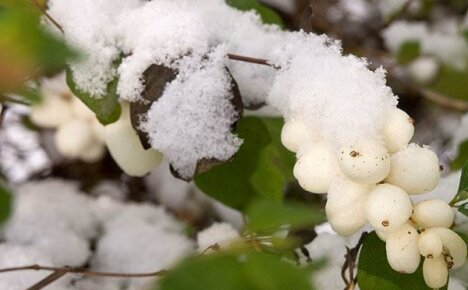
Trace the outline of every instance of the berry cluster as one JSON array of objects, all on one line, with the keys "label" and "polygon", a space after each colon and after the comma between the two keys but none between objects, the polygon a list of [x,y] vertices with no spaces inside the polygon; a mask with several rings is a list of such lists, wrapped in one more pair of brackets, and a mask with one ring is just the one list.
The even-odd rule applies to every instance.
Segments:
[{"label": "berry cluster", "polygon": [[348,236],[356,232],[363,226],[368,223],[374,228],[377,234],[386,244],[388,262],[393,269],[402,273],[414,273],[420,264],[421,255],[424,257],[423,273],[428,287],[437,288],[446,285],[449,269],[463,266],[467,254],[465,244],[459,236],[449,229],[453,222],[454,214],[449,205],[440,200],[429,200],[413,205],[409,195],[422,194],[432,191],[438,184],[440,177],[440,170],[437,156],[428,148],[413,144],[409,144],[414,132],[413,120],[402,110],[395,108],[387,116],[379,139],[368,139],[334,150],[330,144],[313,139],[305,122],[298,119],[287,120],[280,135],[285,148],[297,153],[298,160],[294,168],[294,175],[305,190],[319,194],[328,193],[326,212],[329,221],[334,230],[341,235]]}]

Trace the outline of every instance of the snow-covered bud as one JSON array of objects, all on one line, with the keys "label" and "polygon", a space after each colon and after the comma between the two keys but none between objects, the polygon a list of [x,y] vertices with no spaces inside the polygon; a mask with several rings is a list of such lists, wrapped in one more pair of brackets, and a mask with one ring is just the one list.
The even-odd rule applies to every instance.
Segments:
[{"label": "snow-covered bud", "polygon": [[71,158],[76,158],[80,156],[84,150],[90,147],[90,145],[94,142],[92,130],[90,124],[86,120],[72,120],[74,121],[67,122],[59,126],[54,137],[55,143],[57,148],[60,153],[66,157]]},{"label": "snow-covered bud", "polygon": [[297,152],[300,146],[304,145],[306,143],[311,142],[311,138],[308,133],[307,125],[302,121],[297,119],[293,119],[286,122],[283,127],[281,133],[281,142],[288,150],[293,152]]},{"label": "snow-covered bud", "polygon": [[421,84],[426,84],[432,81],[436,76],[439,70],[439,64],[435,58],[427,56],[423,56],[416,59],[409,64],[408,68],[411,78],[417,82]]},{"label": "snow-covered bud", "polygon": [[296,163],[294,167],[293,173],[301,186],[301,187],[310,192],[317,193],[326,193],[330,186],[332,179],[335,175],[338,167],[336,159],[329,146],[324,143],[318,143],[308,146],[306,151],[302,153],[299,159]]},{"label": "snow-covered bud", "polygon": [[396,108],[390,111],[385,123],[382,133],[384,142],[387,149],[390,153],[395,153],[403,147],[408,144],[412,137],[413,137],[414,131],[413,119],[405,112],[400,109]]},{"label": "snow-covered bud", "polygon": [[388,184],[379,184],[370,193],[366,205],[366,213],[369,223],[377,230],[384,232],[392,232],[397,230],[407,222],[411,215],[412,211],[412,203],[407,193],[398,187]]},{"label": "snow-covered bud", "polygon": [[446,254],[450,255],[451,259],[450,264],[447,266],[451,269],[455,269],[461,267],[465,262],[467,254],[467,247],[465,243],[462,238],[453,231],[449,229],[441,227],[431,229],[439,235],[442,240],[443,247]]},{"label": "snow-covered bud", "polygon": [[430,229],[428,229],[421,233],[419,238],[418,245],[419,251],[421,255],[428,259],[431,259],[439,257],[442,254],[443,246],[441,237],[437,234],[437,232]]},{"label": "snow-covered bud", "polygon": [[365,212],[365,207],[367,198],[372,186],[360,184],[344,179],[333,181],[327,196],[326,211],[327,217],[333,229],[339,234],[343,236],[349,236],[358,231],[361,227],[367,223],[367,218]]},{"label": "snow-covered bud", "polygon": [[43,97],[42,102],[39,104],[32,106],[30,114],[31,121],[38,126],[46,128],[54,128],[59,126],[71,120],[73,115],[73,113],[70,104],[65,100],[59,96],[55,95],[48,95]]},{"label": "snow-covered bud", "polygon": [[375,140],[367,140],[357,144],[354,146],[348,146],[340,149],[339,163],[342,171],[348,178],[358,183],[373,184],[380,182],[388,175],[390,168],[390,157],[384,146],[379,142]]},{"label": "snow-covered bud", "polygon": [[131,126],[129,115],[129,106],[122,106],[122,113],[120,119],[116,122],[109,125],[105,126],[105,141],[110,153],[115,161],[124,172],[131,176],[143,176],[150,172],[152,168],[158,165],[162,160],[162,153],[152,149],[145,150],[142,145],[137,134]]},{"label": "snow-covered bud", "polygon": [[443,255],[433,259],[425,259],[423,263],[423,275],[425,282],[427,286],[433,289],[437,289],[441,288],[447,284],[448,276],[448,271],[447,264],[445,260]]},{"label": "snow-covered bud", "polygon": [[414,207],[413,219],[418,223],[418,225],[426,229],[436,227],[444,227],[449,228],[452,224],[454,220],[454,213],[451,207],[447,203],[442,200],[438,199],[430,199],[432,200],[427,200],[417,203]]},{"label": "snow-covered bud", "polygon": [[417,269],[419,265],[421,256],[420,255],[418,247],[418,243],[419,233],[408,223],[406,223],[398,230],[389,235],[386,241],[386,249],[387,259],[392,269],[401,273],[414,273]]},{"label": "snow-covered bud", "polygon": [[433,190],[438,184],[440,177],[440,172],[438,159],[434,152],[426,147],[421,147],[416,144],[410,144],[392,156],[390,172],[386,180],[386,182],[399,186],[409,194],[417,194],[426,193]]},{"label": "snow-covered bud", "polygon": [[208,249],[213,246],[217,245],[221,249],[229,246],[233,242],[240,238],[240,236],[237,230],[233,228],[231,224],[225,223],[215,223],[209,227],[201,231],[197,235],[197,239],[198,251],[202,252]]}]

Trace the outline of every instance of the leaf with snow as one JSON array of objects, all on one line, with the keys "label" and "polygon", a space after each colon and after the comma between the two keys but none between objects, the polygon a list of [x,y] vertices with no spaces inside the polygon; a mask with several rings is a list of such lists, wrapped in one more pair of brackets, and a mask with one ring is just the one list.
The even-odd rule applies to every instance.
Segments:
[{"label": "leaf with snow", "polygon": [[242,141],[232,133],[236,123],[242,113],[240,94],[234,80],[225,66],[226,54],[223,46],[217,48],[207,55],[190,55],[178,60],[179,73],[173,81],[167,84],[162,95],[152,104],[147,116],[145,124],[140,126],[148,133],[152,147],[163,153],[168,159],[176,177],[186,180],[190,179],[195,175],[208,170],[215,165],[228,160],[237,152]]}]

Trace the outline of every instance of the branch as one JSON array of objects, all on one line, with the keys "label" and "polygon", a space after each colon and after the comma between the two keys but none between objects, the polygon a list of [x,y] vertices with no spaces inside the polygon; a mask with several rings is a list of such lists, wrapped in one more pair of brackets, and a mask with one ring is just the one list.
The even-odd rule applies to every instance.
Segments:
[{"label": "branch", "polygon": [[[345,262],[342,267],[341,276],[346,285],[345,290],[354,290],[357,283],[357,275],[355,278],[354,271],[359,251],[365,239],[369,232],[363,232],[355,247],[350,249],[346,246]],[[348,278],[346,275],[348,270]]]},{"label": "branch", "polygon": [[66,273],[80,274],[86,276],[112,277],[121,278],[136,278],[155,277],[162,276],[168,271],[162,270],[154,272],[144,273],[127,273],[107,272],[91,271],[81,268],[69,267],[67,266],[61,267],[44,266],[40,265],[34,264],[30,265],[17,267],[6,268],[0,269],[0,274],[3,273],[17,271],[33,270],[38,271],[66,271]]},{"label": "branch", "polygon": [[272,67],[278,69],[280,68],[268,62],[268,60],[244,56],[230,53],[228,53],[227,56],[229,59],[234,60],[251,63],[263,65]]},{"label": "branch", "polygon": [[58,270],[47,276],[32,286],[26,289],[27,290],[39,290],[44,288],[48,285],[59,279],[68,273],[68,269],[64,267],[64,268]]},{"label": "branch", "polygon": [[32,0],[33,3],[36,7],[51,23],[64,34],[64,31],[62,27],[51,15],[47,13],[37,1],[38,0]]}]

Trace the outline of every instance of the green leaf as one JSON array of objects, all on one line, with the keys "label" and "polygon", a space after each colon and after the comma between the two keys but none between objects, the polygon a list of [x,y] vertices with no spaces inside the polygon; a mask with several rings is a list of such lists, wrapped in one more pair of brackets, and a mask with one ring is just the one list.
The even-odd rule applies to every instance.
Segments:
[{"label": "green leaf", "polygon": [[107,94],[98,98],[92,96],[88,93],[78,89],[76,83],[74,82],[71,70],[68,67],[67,71],[66,78],[67,83],[73,94],[77,96],[86,106],[94,112],[98,120],[104,125],[110,124],[118,120],[120,116],[121,112],[121,108],[118,99],[117,90],[118,78],[116,78],[109,83],[107,87]]},{"label": "green leaf", "polygon": [[468,162],[466,162],[462,170],[461,175],[460,181],[456,196],[454,197],[450,203],[451,206],[455,206],[459,208],[457,209],[466,216],[468,216]]},{"label": "green leaf", "polygon": [[402,44],[401,45],[396,55],[397,61],[401,64],[407,64],[418,57],[420,54],[420,43],[417,41],[410,40],[412,41],[407,41]]},{"label": "green leaf", "polygon": [[[425,284],[422,272],[422,263],[416,272],[412,274],[402,274],[395,271],[389,266],[386,255],[385,243],[378,238],[374,231],[365,238],[359,257],[357,280],[361,290],[373,290],[377,289],[382,290],[432,290]],[[447,289],[447,284],[446,286],[442,289]]]},{"label": "green leaf", "polygon": [[248,220],[248,229],[254,232],[276,232],[281,226],[288,225],[292,228],[296,228],[315,225],[324,221],[324,213],[317,208],[313,208],[299,203],[291,203],[283,204],[271,201],[262,200],[254,202],[247,208],[246,213]]},{"label": "green leaf", "polygon": [[467,139],[460,144],[458,148],[458,155],[451,165],[452,170],[456,170],[461,169],[466,162],[468,162],[468,139]]},{"label": "green leaf", "polygon": [[466,85],[468,82],[468,70],[457,70],[446,65],[442,65],[439,72],[437,77],[434,81],[428,88],[432,90],[448,97],[468,101],[468,90],[466,89]]},{"label": "green leaf", "polygon": [[261,17],[264,23],[271,24],[276,24],[282,27],[283,26],[283,22],[281,18],[278,13],[271,9],[261,4],[256,0],[226,0],[226,3],[231,6],[240,10],[245,11],[253,10],[257,12]]},{"label": "green leaf", "polygon": [[0,223],[4,223],[8,218],[10,214],[11,210],[11,206],[12,198],[11,194],[5,183],[0,179]]},{"label": "green leaf", "polygon": [[187,260],[169,272],[161,279],[157,289],[162,290],[235,290],[282,290],[286,289],[303,290],[308,290],[312,289],[309,282],[310,275],[310,271],[295,266],[291,263],[282,261],[280,257],[262,253],[250,252],[245,254],[227,253],[221,253],[195,257]]},{"label": "green leaf", "polygon": [[293,179],[292,171],[295,161],[294,155],[285,149],[280,142],[280,134],[283,121],[278,118],[265,118],[247,117],[240,120],[237,132],[240,138],[244,139],[244,142],[233,160],[213,168],[209,171],[199,175],[195,179],[197,186],[208,195],[231,207],[242,210],[251,200],[262,198],[278,202],[282,201],[287,183]]}]

